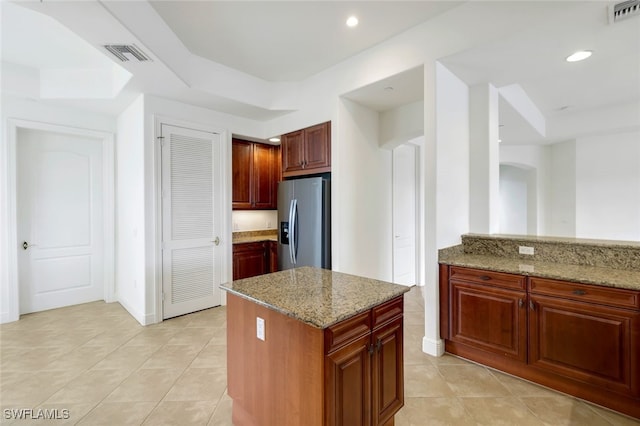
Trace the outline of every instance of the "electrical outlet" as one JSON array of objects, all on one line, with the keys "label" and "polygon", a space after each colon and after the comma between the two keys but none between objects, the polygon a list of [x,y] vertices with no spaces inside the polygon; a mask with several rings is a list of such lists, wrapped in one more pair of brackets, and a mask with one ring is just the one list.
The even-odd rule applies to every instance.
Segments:
[{"label": "electrical outlet", "polygon": [[257,338],[263,341],[265,341],[265,322],[263,318],[257,317],[256,320],[256,324]]},{"label": "electrical outlet", "polygon": [[519,246],[519,254],[528,255],[534,255],[534,247],[524,246]]}]

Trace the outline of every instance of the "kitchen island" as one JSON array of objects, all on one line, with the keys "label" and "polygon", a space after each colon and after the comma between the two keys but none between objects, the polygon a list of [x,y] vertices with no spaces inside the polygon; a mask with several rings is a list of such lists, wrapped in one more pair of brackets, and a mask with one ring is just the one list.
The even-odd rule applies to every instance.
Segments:
[{"label": "kitchen island", "polygon": [[227,291],[228,394],[233,400],[233,425],[394,425],[394,414],[403,406],[403,295],[409,287],[317,268],[303,267],[236,281],[220,287]]}]

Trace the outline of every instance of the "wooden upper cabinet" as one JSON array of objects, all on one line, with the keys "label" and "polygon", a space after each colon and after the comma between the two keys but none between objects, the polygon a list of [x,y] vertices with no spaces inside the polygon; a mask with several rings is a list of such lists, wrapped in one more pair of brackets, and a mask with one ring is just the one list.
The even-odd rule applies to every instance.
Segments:
[{"label": "wooden upper cabinet", "polygon": [[256,209],[260,210],[277,209],[277,183],[280,177],[280,162],[279,147],[271,145],[233,139],[232,148],[233,194],[233,209]]},{"label": "wooden upper cabinet", "polygon": [[232,143],[232,201],[234,209],[248,209],[252,208],[252,195],[254,182],[253,151],[253,143],[234,139]]},{"label": "wooden upper cabinet", "polygon": [[297,176],[309,174],[331,172],[331,123],[327,122],[286,134],[282,136],[282,171],[284,177]]}]

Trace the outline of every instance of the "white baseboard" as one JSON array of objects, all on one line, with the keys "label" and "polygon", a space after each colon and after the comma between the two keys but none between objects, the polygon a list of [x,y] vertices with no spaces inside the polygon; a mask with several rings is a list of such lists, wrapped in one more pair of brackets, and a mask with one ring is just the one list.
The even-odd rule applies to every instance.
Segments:
[{"label": "white baseboard", "polygon": [[19,319],[19,315],[17,316],[12,316],[10,312],[3,312],[1,313],[0,314],[0,324],[10,323],[11,322],[18,321]]},{"label": "white baseboard", "polygon": [[444,341],[441,339],[434,340],[432,339],[428,339],[425,335],[422,342],[422,350],[429,355],[438,357],[444,355]]},{"label": "white baseboard", "polygon": [[118,301],[128,313],[142,325],[144,326],[149,325],[155,323],[155,314],[145,314],[134,309],[124,300],[121,297]]}]

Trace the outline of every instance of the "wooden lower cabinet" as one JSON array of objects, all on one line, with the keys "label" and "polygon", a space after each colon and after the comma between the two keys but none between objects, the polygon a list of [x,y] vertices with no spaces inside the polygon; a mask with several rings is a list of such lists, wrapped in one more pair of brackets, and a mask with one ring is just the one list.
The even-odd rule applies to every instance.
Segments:
[{"label": "wooden lower cabinet", "polygon": [[239,243],[233,244],[233,279],[236,280],[255,276],[277,271],[278,266],[277,257],[277,242],[273,241],[259,241],[261,242]]},{"label": "wooden lower cabinet", "polygon": [[440,265],[441,336],[445,339],[446,351],[602,405],[640,419],[640,291],[629,290],[471,269]]},{"label": "wooden lower cabinet", "polygon": [[346,345],[327,354],[325,359],[327,424],[339,426],[362,425],[392,425],[394,415],[403,405],[404,400],[403,365],[403,318],[399,317]]},{"label": "wooden lower cabinet", "polygon": [[[403,344],[403,296],[398,297],[323,330],[308,325],[245,299],[229,294],[227,311],[228,333],[228,392],[233,401],[233,421],[236,426],[252,425],[269,426],[394,426],[394,416],[404,403]],[[267,337],[264,342],[255,338],[255,316],[265,319]]]}]

